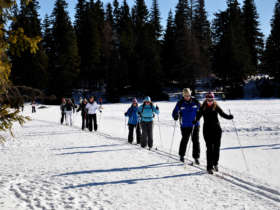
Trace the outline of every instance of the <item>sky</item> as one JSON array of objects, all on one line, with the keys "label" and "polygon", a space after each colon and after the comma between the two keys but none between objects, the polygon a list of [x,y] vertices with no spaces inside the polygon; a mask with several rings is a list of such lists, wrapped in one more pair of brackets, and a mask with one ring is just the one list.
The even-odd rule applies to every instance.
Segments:
[{"label": "sky", "polygon": [[[277,0],[255,0],[256,5],[259,16],[260,27],[266,38],[270,32],[270,21],[273,15],[274,7]],[[210,21],[213,20],[214,16],[216,12],[225,10],[226,6],[226,0],[205,0],[205,4],[208,15]],[[171,8],[174,13],[178,0],[158,0],[161,13],[161,21],[164,28],[165,28],[168,14]],[[55,0],[39,0],[40,6],[40,13],[42,20],[46,14],[50,15],[52,11],[54,4]],[[75,11],[75,7],[77,3],[77,0],[65,0],[68,4],[68,12],[73,22],[74,19]],[[146,3],[149,9],[151,6],[152,0],[145,0]],[[133,5],[135,0],[126,0],[131,7]],[[114,0],[103,0],[104,6],[108,3]],[[243,0],[239,0],[242,7]],[[120,3],[123,0],[119,0]]]}]

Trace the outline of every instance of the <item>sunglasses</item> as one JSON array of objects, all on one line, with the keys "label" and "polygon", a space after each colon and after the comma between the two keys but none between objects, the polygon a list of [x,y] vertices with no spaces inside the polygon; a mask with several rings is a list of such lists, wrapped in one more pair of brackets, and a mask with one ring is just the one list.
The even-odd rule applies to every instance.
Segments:
[{"label": "sunglasses", "polygon": [[207,102],[213,102],[215,100],[211,99],[206,99]]}]

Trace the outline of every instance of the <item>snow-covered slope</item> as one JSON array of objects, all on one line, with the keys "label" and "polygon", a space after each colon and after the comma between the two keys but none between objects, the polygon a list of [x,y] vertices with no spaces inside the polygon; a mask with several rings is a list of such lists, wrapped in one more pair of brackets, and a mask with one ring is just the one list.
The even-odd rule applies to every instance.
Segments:
[{"label": "snow-covered slope", "polygon": [[[59,125],[60,112],[58,106],[50,106],[45,109],[38,109],[36,114],[31,115],[31,107],[26,106],[25,113],[32,116],[33,120],[22,127],[16,126],[15,131],[16,139],[8,141],[5,145],[0,146],[0,210],[46,209],[177,209],[280,209],[280,181],[279,177],[280,167],[278,160],[280,152],[280,100],[245,100],[237,101],[218,102],[226,112],[230,107],[242,146],[240,147],[232,121],[221,120],[221,124],[224,131],[222,139],[220,166],[221,172],[209,176],[205,171],[205,145],[202,135],[200,136],[201,148],[201,165],[194,167],[188,165],[184,167],[178,160],[177,154],[180,141],[180,129],[176,126],[174,143],[170,154],[170,149],[175,124],[171,117],[171,112],[176,103],[166,102],[157,103],[161,112],[159,118],[155,118],[154,135],[155,146],[158,150],[149,151],[138,146],[127,144],[127,130],[123,114],[130,104],[104,105],[98,132],[80,131],[80,113],[74,116],[75,122],[73,127]],[[242,152],[244,152],[249,171],[246,167]],[[190,148],[188,155],[190,161],[192,152]]]}]

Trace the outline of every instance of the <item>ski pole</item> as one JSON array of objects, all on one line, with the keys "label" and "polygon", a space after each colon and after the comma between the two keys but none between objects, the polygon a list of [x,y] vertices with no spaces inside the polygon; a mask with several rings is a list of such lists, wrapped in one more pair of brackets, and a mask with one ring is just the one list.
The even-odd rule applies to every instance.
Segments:
[{"label": "ski pole", "polygon": [[158,126],[159,130],[160,142],[161,147],[163,150],[162,138],[160,124],[159,115],[157,115],[158,117]]},{"label": "ski pole", "polygon": [[175,121],[173,134],[171,143],[170,150],[169,155],[170,153],[170,157],[169,162],[171,158],[171,154],[174,141],[175,134],[176,128],[176,123],[178,122]]},{"label": "ski pole", "polygon": [[[232,122],[235,129],[235,131],[239,145],[241,149],[242,154],[245,164],[247,171],[249,171],[248,163],[247,162],[244,151],[243,152],[243,147],[242,147],[238,132],[236,127],[235,124],[234,120],[232,118]],[[229,110],[230,115],[231,113],[230,108]]]}]

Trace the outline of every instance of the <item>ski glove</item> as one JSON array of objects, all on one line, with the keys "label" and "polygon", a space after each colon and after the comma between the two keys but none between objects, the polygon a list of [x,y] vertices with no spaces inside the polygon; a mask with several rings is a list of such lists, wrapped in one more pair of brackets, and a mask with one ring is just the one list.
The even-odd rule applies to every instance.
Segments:
[{"label": "ski glove", "polygon": [[198,122],[195,120],[193,120],[192,123],[194,125]]},{"label": "ski glove", "polygon": [[230,114],[229,117],[230,120],[234,118],[234,116]]},{"label": "ski glove", "polygon": [[159,110],[159,108],[156,104],[156,110]]},{"label": "ski glove", "polygon": [[175,115],[174,118],[175,121],[177,121],[179,117],[178,115]]}]

